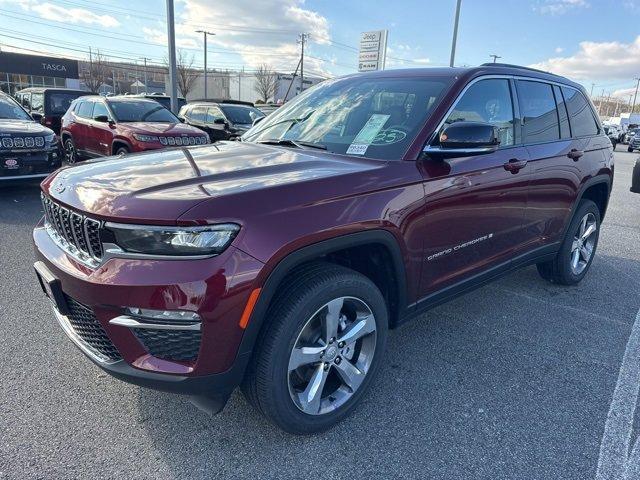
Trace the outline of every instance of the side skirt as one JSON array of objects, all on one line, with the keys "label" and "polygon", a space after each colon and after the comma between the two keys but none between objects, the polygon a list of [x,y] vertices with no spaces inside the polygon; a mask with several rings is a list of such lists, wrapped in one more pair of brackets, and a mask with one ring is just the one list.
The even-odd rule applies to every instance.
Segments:
[{"label": "side skirt", "polygon": [[405,314],[401,316],[395,326],[398,326],[408,321],[432,308],[478,288],[497,279],[521,268],[534,264],[551,260],[556,257],[561,245],[561,241],[553,244],[541,247],[479,273],[473,276],[430,294],[424,297],[415,303],[408,306]]}]

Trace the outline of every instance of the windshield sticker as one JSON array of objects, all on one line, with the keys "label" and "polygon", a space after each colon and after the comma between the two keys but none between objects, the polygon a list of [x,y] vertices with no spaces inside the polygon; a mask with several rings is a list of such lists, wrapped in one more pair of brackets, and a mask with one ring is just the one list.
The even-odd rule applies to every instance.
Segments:
[{"label": "windshield sticker", "polygon": [[371,145],[376,137],[382,129],[390,116],[385,114],[372,114],[368,120],[356,136],[347,150],[346,154],[364,155],[369,145]]},{"label": "windshield sticker", "polygon": [[406,138],[406,133],[400,129],[394,128],[391,128],[380,131],[371,144],[375,145],[388,145],[396,143],[401,141]]}]

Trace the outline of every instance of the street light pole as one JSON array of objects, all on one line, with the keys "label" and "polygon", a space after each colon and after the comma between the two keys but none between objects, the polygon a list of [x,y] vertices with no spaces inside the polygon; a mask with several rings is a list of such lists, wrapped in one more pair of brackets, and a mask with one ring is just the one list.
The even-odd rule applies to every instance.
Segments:
[{"label": "street light pole", "polygon": [[174,7],[174,0],[167,0],[166,4],[167,12],[168,44],[169,69],[170,97],[170,102],[171,110],[175,115],[178,111],[177,92],[177,73],[176,61],[175,38]]},{"label": "street light pole", "polygon": [[452,42],[450,60],[450,67],[454,67],[455,54],[456,50],[457,36],[459,20],[460,10],[461,4],[461,0],[457,0],[456,7],[453,35]]},{"label": "street light pole", "polygon": [[210,32],[202,30],[197,30],[196,33],[202,33],[204,37],[204,96],[206,100],[208,98],[207,89],[207,35],[215,35],[215,33]]},{"label": "street light pole", "polygon": [[638,88],[640,84],[640,77],[635,77],[637,78],[633,78],[637,81],[636,85],[635,92],[632,105],[631,112],[633,114],[636,103],[637,96],[638,92]]}]

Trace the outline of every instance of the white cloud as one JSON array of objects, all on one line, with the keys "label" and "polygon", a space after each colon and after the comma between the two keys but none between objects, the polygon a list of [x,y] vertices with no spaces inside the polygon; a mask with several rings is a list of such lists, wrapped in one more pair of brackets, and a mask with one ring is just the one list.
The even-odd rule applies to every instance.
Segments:
[{"label": "white cloud", "polygon": [[[162,45],[167,45],[168,43],[167,31],[148,27],[143,27],[142,30],[146,40],[150,42],[155,43]],[[182,37],[176,37],[176,46],[179,48],[196,48],[199,46],[196,40],[192,38]]]},{"label": "white cloud", "polygon": [[[210,0],[181,0],[182,11],[178,19],[177,32],[182,36],[194,39],[201,46],[202,36],[195,30],[207,30],[216,34],[208,39],[210,50],[229,50],[237,52],[237,64],[244,64],[253,67],[266,63],[276,69],[288,72],[294,70],[298,62],[300,47],[296,42],[299,33],[310,33],[308,54],[313,55],[312,43],[325,44],[331,39],[328,20],[318,12],[305,8],[305,0],[217,0],[214,7]],[[305,57],[305,72],[328,73],[324,65],[332,62],[310,57]]]},{"label": "white cloud", "polygon": [[542,14],[561,15],[575,9],[590,7],[590,4],[585,0],[547,0],[534,7],[534,9]]},{"label": "white cloud", "polygon": [[611,95],[614,97],[619,98],[623,100],[628,100],[630,96],[634,95],[635,91],[635,86],[633,87],[615,90]]},{"label": "white cloud", "polygon": [[640,35],[631,43],[624,43],[616,41],[610,42],[597,42],[587,41],[581,42],[578,52],[571,56],[555,57],[530,66],[548,71],[579,80],[590,79],[596,80],[603,79],[631,79],[640,72]]},{"label": "white cloud", "polygon": [[564,48],[560,47],[556,47],[554,51],[558,54],[563,52],[564,50]]},{"label": "white cloud", "polygon": [[0,3],[6,3],[18,6],[24,10],[35,13],[41,18],[48,20],[77,24],[97,25],[108,28],[118,27],[120,23],[117,19],[109,15],[99,15],[83,8],[68,8],[56,5],[46,2],[42,2],[35,0],[0,0]]}]

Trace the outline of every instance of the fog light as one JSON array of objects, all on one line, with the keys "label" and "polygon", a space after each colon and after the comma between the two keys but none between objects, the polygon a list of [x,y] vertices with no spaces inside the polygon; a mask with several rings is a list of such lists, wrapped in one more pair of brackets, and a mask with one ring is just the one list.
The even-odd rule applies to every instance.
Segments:
[{"label": "fog light", "polygon": [[152,320],[167,321],[199,322],[201,320],[199,315],[195,312],[179,310],[167,311],[169,310],[161,310],[143,309],[135,307],[126,308],[127,313],[133,316]]}]

